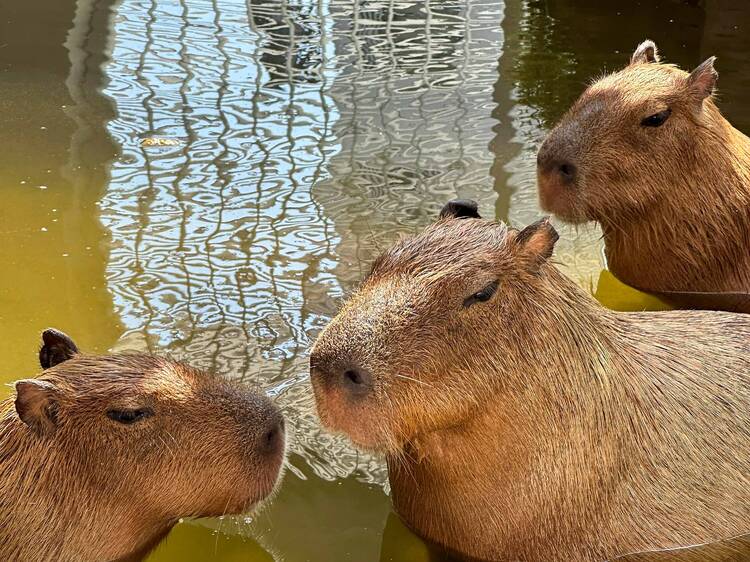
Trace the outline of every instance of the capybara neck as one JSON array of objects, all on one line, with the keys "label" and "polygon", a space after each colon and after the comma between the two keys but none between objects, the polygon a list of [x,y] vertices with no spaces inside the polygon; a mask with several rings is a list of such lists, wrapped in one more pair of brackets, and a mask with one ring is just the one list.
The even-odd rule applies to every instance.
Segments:
[{"label": "capybara neck", "polygon": [[103,495],[105,490],[116,495],[117,491],[100,481],[86,479],[87,466],[94,459],[86,459],[80,449],[71,449],[65,443],[51,443],[32,435],[15,414],[12,399],[6,399],[0,406],[0,494],[4,500],[0,504],[0,526],[3,530],[2,552],[12,560],[108,560],[137,561],[147,554],[169,531],[176,521],[164,521],[162,514],[151,513],[148,503],[132,497],[130,512],[124,511],[120,501],[110,503]]},{"label": "capybara neck", "polygon": [[609,268],[622,280],[640,288],[658,291],[729,291],[750,292],[750,167],[750,139],[736,129],[723,117],[711,99],[704,101],[706,117],[692,151],[683,155],[684,160],[673,169],[666,168],[664,176],[639,181],[669,182],[676,192],[666,196],[644,201],[635,212],[623,215],[603,213],[592,216],[600,222],[603,230]]}]

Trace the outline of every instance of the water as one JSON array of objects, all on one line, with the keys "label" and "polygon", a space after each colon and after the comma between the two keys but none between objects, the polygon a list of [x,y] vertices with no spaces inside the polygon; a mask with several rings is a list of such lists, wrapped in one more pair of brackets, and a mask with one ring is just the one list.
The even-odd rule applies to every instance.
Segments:
[{"label": "water", "polygon": [[[430,223],[446,200],[458,196],[478,199],[483,213],[521,226],[541,216],[536,200],[533,156],[544,135],[593,75],[622,66],[639,40],[652,37],[668,60],[690,68],[715,53],[720,74],[721,108],[740,129],[750,130],[750,112],[741,103],[750,84],[748,68],[750,8],[725,1],[604,2],[591,0],[428,1],[76,0],[4,0],[0,8],[0,111],[0,180],[5,200],[0,212],[0,261],[5,267],[0,282],[0,383],[34,375],[39,332],[48,325],[62,328],[87,351],[148,350],[171,354],[272,394],[292,421],[291,468],[273,505],[255,517],[181,523],[150,560],[428,560],[428,548],[401,526],[390,510],[382,460],[354,451],[344,439],[326,434],[317,424],[307,379],[306,354],[310,343],[383,246]],[[622,310],[659,307],[657,303],[616,283],[604,269],[598,231],[562,227],[557,257],[565,271],[609,306]]]}]

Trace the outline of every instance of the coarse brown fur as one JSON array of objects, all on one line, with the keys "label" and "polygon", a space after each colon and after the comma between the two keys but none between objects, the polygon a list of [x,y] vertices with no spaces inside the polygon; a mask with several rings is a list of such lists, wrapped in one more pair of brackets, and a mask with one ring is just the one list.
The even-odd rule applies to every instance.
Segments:
[{"label": "coarse brown fur", "polygon": [[[283,421],[278,410],[268,400],[178,362],[146,355],[74,356],[42,372],[37,378],[18,382],[16,395],[0,403],[0,559],[20,562],[141,560],[169,531],[180,518],[242,512],[268,496],[277,482],[284,453]],[[145,410],[152,414],[128,425],[111,419],[112,412]],[[42,363],[58,354],[41,352]]]},{"label": "coarse brown fur", "polygon": [[[603,230],[609,268],[622,280],[637,287],[655,291],[750,291],[750,139],[735,128],[722,116],[712,97],[717,75],[711,57],[690,74],[671,65],[659,63],[654,43],[646,41],[638,48],[630,64],[622,70],[599,79],[587,88],[543,143],[538,156],[538,182],[542,207],[569,222],[599,221]],[[643,119],[668,109],[672,113],[661,126],[643,126]]]},{"label": "coarse brown fur", "polygon": [[[311,353],[311,375],[320,417],[325,425],[348,434],[357,445],[386,452],[395,509],[409,526],[423,536],[465,556],[490,560],[557,561],[598,561],[633,552],[701,543],[750,531],[750,316],[710,312],[617,313],[606,310],[547,261],[557,235],[546,220],[518,232],[488,220],[445,218],[428,227],[422,234],[399,242],[376,261],[369,276],[319,336]],[[485,302],[486,288],[498,281],[496,292]]]}]

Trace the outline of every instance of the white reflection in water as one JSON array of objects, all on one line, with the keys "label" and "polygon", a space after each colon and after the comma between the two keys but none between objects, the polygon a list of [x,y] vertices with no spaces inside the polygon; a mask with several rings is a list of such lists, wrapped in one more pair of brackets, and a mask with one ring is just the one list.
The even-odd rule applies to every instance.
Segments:
[{"label": "white reflection in water", "polygon": [[[248,380],[275,394],[296,424],[296,449],[321,477],[332,479],[357,471],[364,480],[383,482],[383,465],[351,450],[341,439],[320,433],[315,420],[306,371],[306,352],[310,339],[335,312],[338,299],[353,288],[379,247],[430,222],[446,200],[457,195],[476,198],[490,211],[496,198],[490,169],[495,157],[487,148],[493,137],[493,94],[502,42],[503,5],[499,2],[246,2],[239,0],[124,0],[116,12],[106,94],[114,99],[118,115],[108,126],[123,153],[112,167],[110,185],[101,206],[102,221],[113,237],[107,273],[110,289],[127,330],[121,346],[164,350],[230,376]],[[176,139],[174,143],[141,143],[144,138]]]}]

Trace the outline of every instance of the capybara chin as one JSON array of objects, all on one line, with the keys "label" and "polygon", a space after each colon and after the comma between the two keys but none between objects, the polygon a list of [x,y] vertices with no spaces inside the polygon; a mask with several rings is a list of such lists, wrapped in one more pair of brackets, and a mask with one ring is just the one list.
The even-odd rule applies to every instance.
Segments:
[{"label": "capybara chin", "polygon": [[699,292],[750,292],[750,139],[730,125],[714,103],[713,92],[718,77],[712,56],[689,74],[671,65],[660,63],[655,44],[647,40],[638,47],[626,68],[604,77],[589,86],[543,142],[538,154],[537,171],[541,207],[570,222],[598,221],[602,226],[609,269],[622,280],[643,290]]},{"label": "capybara chin", "polygon": [[548,262],[558,235],[546,219],[519,231],[480,218],[471,205],[452,202],[437,221],[420,235],[400,241],[376,260],[368,277],[317,339],[311,354],[311,376],[320,416],[327,426],[350,435],[357,444],[386,452],[395,511],[419,534],[469,558],[492,560],[553,561],[598,561],[633,552],[698,544],[750,531],[750,315],[713,312],[616,313],[606,310]]},{"label": "capybara chin", "polygon": [[0,404],[0,559],[20,562],[59,561],[89,562],[142,560],[182,517],[212,516],[244,512],[268,496],[277,484],[284,455],[284,422],[278,410],[269,400],[178,362],[146,355],[88,356],[80,353],[70,338],[52,328],[44,332],[40,360],[44,370],[38,377],[15,382],[16,395]]}]

